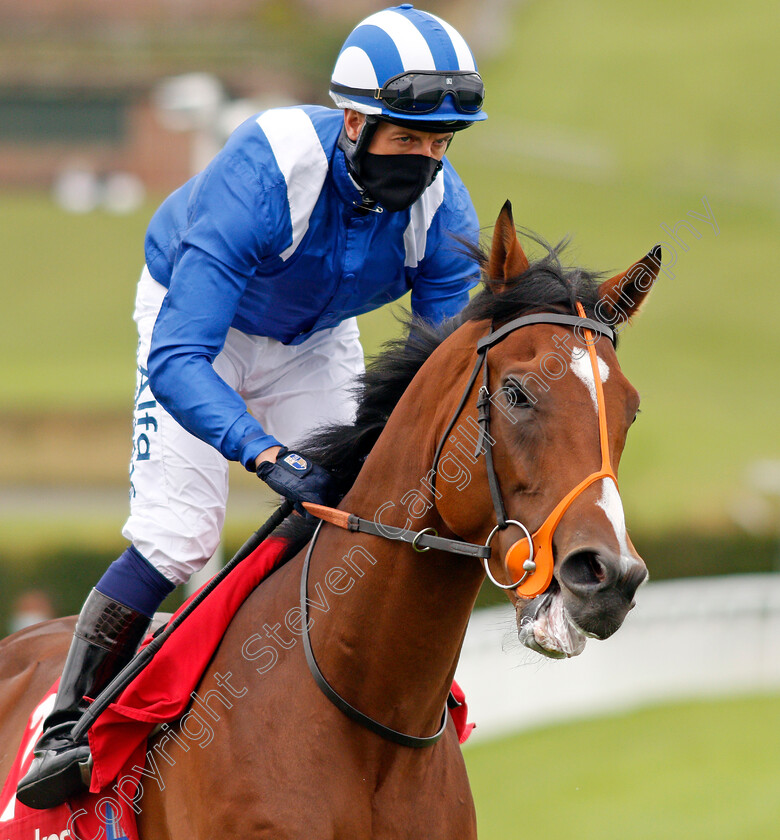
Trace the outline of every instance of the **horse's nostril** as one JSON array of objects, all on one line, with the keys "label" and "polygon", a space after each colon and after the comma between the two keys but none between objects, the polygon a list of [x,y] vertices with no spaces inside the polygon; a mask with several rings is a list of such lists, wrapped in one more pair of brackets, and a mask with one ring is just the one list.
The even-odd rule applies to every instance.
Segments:
[{"label": "horse's nostril", "polygon": [[594,553],[588,552],[587,563],[588,571],[592,577],[596,582],[601,583],[605,580],[607,576],[605,567]]},{"label": "horse's nostril", "polygon": [[630,563],[606,548],[599,549],[583,548],[573,551],[561,559],[557,577],[562,590],[565,606],[573,622],[584,632],[600,639],[608,638],[622,623],[631,606],[637,588],[647,574],[641,561]]},{"label": "horse's nostril", "polygon": [[608,579],[608,571],[607,567],[600,558],[598,552],[591,550],[581,550],[569,555],[564,561],[559,573],[562,581],[567,587],[575,590],[579,589],[600,588]]}]

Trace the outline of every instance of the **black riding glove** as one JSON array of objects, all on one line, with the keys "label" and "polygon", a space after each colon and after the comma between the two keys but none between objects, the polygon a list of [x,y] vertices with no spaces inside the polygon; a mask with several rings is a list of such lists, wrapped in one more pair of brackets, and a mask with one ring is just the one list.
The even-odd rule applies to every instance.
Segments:
[{"label": "black riding glove", "polygon": [[302,514],[306,513],[300,502],[309,502],[330,507],[338,501],[332,475],[317,464],[295,452],[282,447],[278,453],[275,464],[263,460],[256,469],[257,475],[276,492],[295,503],[295,508]]}]

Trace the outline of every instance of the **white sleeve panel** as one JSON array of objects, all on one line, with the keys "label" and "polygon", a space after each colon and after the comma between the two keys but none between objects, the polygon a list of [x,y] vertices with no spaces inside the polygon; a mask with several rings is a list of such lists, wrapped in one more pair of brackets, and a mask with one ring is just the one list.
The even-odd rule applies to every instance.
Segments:
[{"label": "white sleeve panel", "polygon": [[265,134],[286,183],[292,233],[292,244],[279,255],[285,261],[293,254],[308,230],[310,217],[321,191],[328,172],[328,161],[320,140],[310,118],[303,110],[295,108],[265,110],[257,119],[258,124]]},{"label": "white sleeve panel", "polygon": [[443,169],[433,182],[412,207],[410,213],[410,220],[404,234],[405,256],[405,266],[413,268],[417,266],[424,257],[427,243],[427,234],[433,219],[443,201],[445,192],[444,177]]}]

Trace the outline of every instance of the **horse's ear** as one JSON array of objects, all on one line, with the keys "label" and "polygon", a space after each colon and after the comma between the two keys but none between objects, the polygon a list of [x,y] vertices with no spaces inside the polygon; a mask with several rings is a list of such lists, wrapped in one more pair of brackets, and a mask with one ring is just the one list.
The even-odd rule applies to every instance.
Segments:
[{"label": "horse's ear", "polygon": [[596,313],[599,318],[611,324],[626,322],[639,310],[657,277],[661,264],[662,248],[657,244],[644,258],[634,264],[627,270],[601,283],[598,290],[599,298],[596,308]]},{"label": "horse's ear", "polygon": [[495,295],[504,291],[509,287],[507,281],[515,279],[529,269],[529,262],[519,242],[513,220],[511,203],[508,199],[503,206],[495,225],[487,274],[490,289]]}]

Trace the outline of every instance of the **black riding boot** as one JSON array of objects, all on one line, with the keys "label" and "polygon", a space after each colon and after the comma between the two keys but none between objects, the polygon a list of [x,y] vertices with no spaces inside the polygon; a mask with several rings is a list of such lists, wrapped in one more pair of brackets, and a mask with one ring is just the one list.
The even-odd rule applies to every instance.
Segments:
[{"label": "black riding boot", "polygon": [[70,649],[66,660],[53,710],[45,720],[43,733],[34,750],[34,760],[28,772],[18,786],[17,799],[29,808],[42,809],[54,807],[88,788],[90,768],[89,763],[90,753],[87,739],[77,743],[71,737],[72,728],[88,706],[84,696],[94,699],[132,658],[150,623],[147,617],[93,589],[87,599],[79,615]]}]

